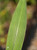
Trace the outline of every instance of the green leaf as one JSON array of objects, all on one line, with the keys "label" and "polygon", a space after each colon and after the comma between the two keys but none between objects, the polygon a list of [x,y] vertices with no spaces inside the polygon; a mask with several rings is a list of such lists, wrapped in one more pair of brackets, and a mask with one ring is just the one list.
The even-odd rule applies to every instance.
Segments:
[{"label": "green leaf", "polygon": [[6,50],[21,50],[22,48],[23,43],[25,35],[26,28],[27,22],[27,13],[26,9],[27,11],[26,6],[26,0],[20,0],[14,13],[12,18],[9,30],[8,35],[7,41]]}]

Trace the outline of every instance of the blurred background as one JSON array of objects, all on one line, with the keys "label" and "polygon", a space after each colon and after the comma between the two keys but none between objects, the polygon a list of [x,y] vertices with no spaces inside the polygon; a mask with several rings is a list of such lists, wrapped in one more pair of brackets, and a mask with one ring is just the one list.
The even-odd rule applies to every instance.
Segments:
[{"label": "blurred background", "polygon": [[[17,4],[18,4],[19,0],[0,0],[0,50],[5,50],[6,47],[7,35],[8,35],[9,26],[11,21],[11,19],[14,12],[16,10]],[[30,27],[31,24],[30,23],[32,20],[34,24],[34,22],[37,23],[33,20],[33,13],[34,13],[34,11],[36,11],[36,0],[28,0],[26,2],[27,3],[27,24],[28,26],[27,26],[27,30],[28,30],[28,28]],[[34,19],[35,19],[35,18]],[[28,31],[27,31],[28,32]],[[37,42],[36,43],[37,43]],[[36,50],[37,50],[37,49]]]}]

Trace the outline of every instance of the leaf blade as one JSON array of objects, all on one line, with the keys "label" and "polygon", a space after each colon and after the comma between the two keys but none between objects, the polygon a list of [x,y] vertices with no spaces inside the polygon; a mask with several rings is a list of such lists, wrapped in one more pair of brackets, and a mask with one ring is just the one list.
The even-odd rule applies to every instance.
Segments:
[{"label": "leaf blade", "polygon": [[[25,31],[24,30],[26,30],[26,23],[27,23],[27,18],[25,13],[26,13],[26,1],[24,0],[21,1],[21,0],[19,2],[15,12],[13,16],[12,21],[11,21],[10,28],[8,33],[8,39],[7,39],[7,47],[6,47],[6,50],[17,50],[17,46],[16,43],[19,41],[17,39],[20,38],[19,40],[20,41],[20,44],[18,46],[19,49],[21,49],[22,46],[21,41],[22,41],[22,44],[24,39],[24,35],[26,34],[24,33]],[[22,35],[20,34],[20,31],[22,33]],[[22,40],[20,41],[21,37],[22,37]],[[23,5],[25,5],[25,7]],[[21,29],[23,29],[23,31]],[[21,35],[20,37],[19,35]],[[19,47],[20,45],[21,47]],[[15,42],[17,42],[15,43]],[[23,6],[23,7],[22,6]],[[23,14],[22,13],[23,13]],[[20,25],[21,24],[21,25]],[[25,26],[24,25],[25,25]],[[22,31],[22,32],[21,31]],[[23,36],[22,36],[23,35]],[[11,36],[11,37],[10,36]]]}]

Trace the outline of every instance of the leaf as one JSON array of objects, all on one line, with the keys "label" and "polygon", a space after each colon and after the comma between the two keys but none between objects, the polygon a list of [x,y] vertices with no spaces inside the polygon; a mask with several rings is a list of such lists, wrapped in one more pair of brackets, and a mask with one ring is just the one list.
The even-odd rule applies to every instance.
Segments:
[{"label": "leaf", "polygon": [[7,41],[6,50],[21,50],[22,48],[23,43],[25,35],[26,28],[27,22],[27,17],[26,4],[26,0],[20,0],[14,13],[12,18],[9,30],[8,35]]}]

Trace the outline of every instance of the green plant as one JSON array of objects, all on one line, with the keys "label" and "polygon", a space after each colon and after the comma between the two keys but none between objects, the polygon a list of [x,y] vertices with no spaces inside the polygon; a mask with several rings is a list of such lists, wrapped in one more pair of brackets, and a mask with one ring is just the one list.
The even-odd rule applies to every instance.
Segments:
[{"label": "green plant", "polygon": [[[23,39],[22,42],[20,41],[21,38],[19,38],[22,36],[24,38],[23,36],[24,36],[24,34],[22,34],[22,31],[24,31],[25,28],[21,28],[26,26],[25,23],[22,23],[22,24],[21,23],[19,25],[18,33],[17,33],[18,35],[17,36],[19,36],[20,35],[21,36],[16,38],[15,34],[16,34],[17,29],[15,30],[15,26],[17,28],[18,27],[19,20],[20,20],[20,22],[24,20],[24,22],[28,21],[24,18],[24,16],[26,17],[24,14],[25,14],[26,11],[24,11],[25,9],[23,9],[24,6],[26,8],[25,6],[25,2],[23,3],[21,0],[12,0],[12,1],[14,1],[20,5],[17,5],[17,7],[15,12],[14,15],[12,16],[13,19],[12,19],[12,25],[10,24],[10,29],[9,29],[10,31],[8,32],[8,42],[7,42],[8,45],[8,42],[10,43],[9,45],[14,49],[14,47],[17,47],[17,48],[20,47],[20,48],[23,48],[21,47],[24,39]],[[10,15],[9,11],[6,9],[7,4],[9,3],[11,0],[0,0],[0,2],[2,5],[0,6],[1,8],[0,8],[0,35],[3,35],[4,34],[4,31],[3,31],[3,25],[6,21],[9,21],[11,17],[11,15]],[[32,5],[35,4],[35,0],[27,0],[27,2],[31,2]],[[16,46],[17,44],[14,44],[14,41],[15,41],[15,43],[17,43],[18,42],[18,44],[21,44],[21,46],[20,45],[18,47]],[[9,42],[10,41],[10,39],[13,40],[13,43],[12,43],[12,40],[11,43]],[[19,41],[20,41],[20,43],[17,41],[17,38],[18,38]],[[14,35],[14,37],[11,37],[11,35]],[[0,39],[0,41],[4,41],[4,40]],[[22,18],[20,19],[20,16],[21,16]],[[28,19],[30,19],[30,15]],[[15,32],[13,32],[13,29]],[[30,13],[29,15],[32,14]],[[24,18],[23,20],[22,18]],[[9,33],[9,32],[11,32],[11,33]],[[20,34],[19,32],[21,32]],[[13,44],[15,45],[13,46]],[[10,48],[9,50],[11,50]],[[16,20],[17,17],[17,20]],[[18,2],[18,1],[20,1]],[[19,2],[21,2],[19,3]],[[17,13],[17,12],[19,12]],[[16,15],[16,14],[18,14]],[[22,14],[20,15],[20,14]],[[14,21],[16,21],[14,22]],[[12,27],[14,27],[12,28]],[[21,30],[22,29],[22,31]],[[13,33],[15,33],[13,34]],[[11,34],[9,35],[9,34]],[[16,41],[15,40],[16,39]],[[23,10],[22,9],[23,9]],[[23,13],[24,13],[24,14]],[[23,15],[24,15],[24,16]],[[28,15],[27,15],[28,16]],[[23,17],[22,16],[23,16]],[[14,17],[14,18],[13,18]],[[14,23],[13,23],[14,22]],[[15,22],[16,22],[16,23]],[[14,26],[13,26],[14,25]],[[11,29],[11,30],[10,30]],[[12,32],[11,31],[12,31]],[[19,33],[19,34],[18,33]],[[10,37],[9,36],[10,36]],[[11,38],[12,38],[12,39]],[[14,38],[14,39],[13,38]],[[17,41],[17,42],[16,42]],[[12,46],[11,45],[12,45]],[[7,47],[6,47],[7,48]]]},{"label": "green plant", "polygon": [[22,48],[23,43],[25,35],[26,27],[27,21],[27,17],[26,4],[26,0],[20,0],[14,13],[12,17],[12,18],[9,30],[8,35],[7,41],[6,50],[21,50]]}]

